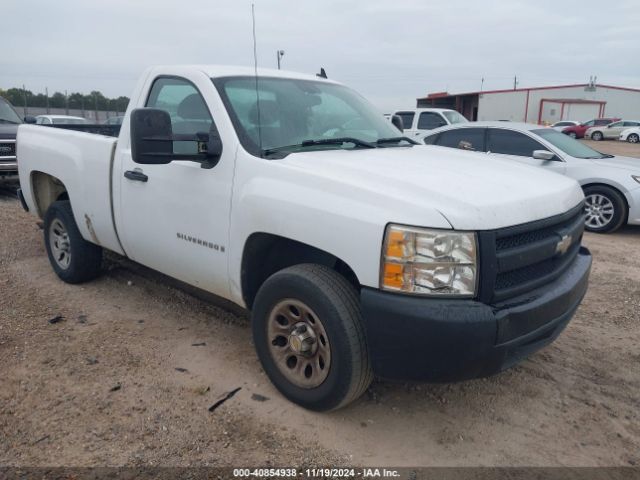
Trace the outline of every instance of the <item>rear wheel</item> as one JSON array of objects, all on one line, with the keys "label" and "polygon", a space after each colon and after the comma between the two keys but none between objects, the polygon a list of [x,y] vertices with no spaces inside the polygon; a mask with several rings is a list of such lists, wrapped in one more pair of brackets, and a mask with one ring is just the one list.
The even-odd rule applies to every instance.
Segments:
[{"label": "rear wheel", "polygon": [[83,239],[76,224],[69,201],[55,201],[48,209],[44,218],[44,227],[45,245],[50,262],[57,275],[64,281],[68,283],[81,283],[92,279],[100,275],[102,256],[102,248]]},{"label": "rear wheel", "polygon": [[627,206],[625,201],[621,194],[612,188],[604,186],[594,186],[585,188],[585,192],[586,230],[598,233],[608,233],[617,230],[626,221],[627,213]]},{"label": "rear wheel", "polygon": [[640,141],[640,137],[638,134],[634,133],[633,133],[629,135],[628,134],[627,141],[630,143],[637,143]]},{"label": "rear wheel", "polygon": [[290,267],[276,273],[266,280],[257,294],[252,313],[253,337],[258,356],[266,373],[279,391],[291,401],[311,410],[322,411],[337,409],[357,399],[368,387],[372,379],[372,374],[361,316],[357,291],[346,279],[334,271],[321,265],[305,264]]},{"label": "rear wheel", "polygon": [[591,139],[595,141],[599,141],[603,140],[603,136],[602,132],[598,131],[591,133]]}]

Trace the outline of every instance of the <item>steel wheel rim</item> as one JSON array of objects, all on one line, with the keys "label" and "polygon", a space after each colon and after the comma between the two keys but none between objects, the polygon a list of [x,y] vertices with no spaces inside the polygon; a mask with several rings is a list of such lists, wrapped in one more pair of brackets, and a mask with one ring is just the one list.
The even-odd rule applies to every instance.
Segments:
[{"label": "steel wheel rim", "polygon": [[71,259],[71,247],[68,233],[63,223],[59,219],[54,219],[49,228],[49,242],[52,255],[56,263],[61,269],[68,269]]},{"label": "steel wheel rim", "polygon": [[586,220],[586,225],[591,228],[602,228],[607,226],[612,221],[615,214],[615,208],[612,201],[604,195],[600,194],[591,194],[586,196],[585,204]]},{"label": "steel wheel rim", "polygon": [[267,319],[267,338],[270,355],[281,374],[294,385],[301,388],[309,389],[318,387],[325,381],[329,373],[331,365],[331,351],[328,336],[323,324],[313,310],[303,302],[295,299],[285,299],[276,304],[272,309]]}]

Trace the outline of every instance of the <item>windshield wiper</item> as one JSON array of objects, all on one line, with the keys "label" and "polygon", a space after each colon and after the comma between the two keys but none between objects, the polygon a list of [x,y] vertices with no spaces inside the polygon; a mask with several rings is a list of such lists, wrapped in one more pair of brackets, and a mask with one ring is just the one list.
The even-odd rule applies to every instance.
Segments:
[{"label": "windshield wiper", "polygon": [[377,145],[390,144],[394,144],[399,143],[403,141],[405,141],[413,145],[418,145],[419,143],[414,140],[409,138],[410,137],[402,136],[397,136],[399,137],[394,137],[384,138],[378,139],[376,142]]},{"label": "windshield wiper", "polygon": [[305,140],[298,144],[289,145],[270,148],[263,151],[263,155],[269,155],[283,151],[303,148],[322,145],[340,145],[348,143],[353,143],[356,147],[367,148],[376,148],[375,144],[358,139],[354,137],[339,137],[341,138],[313,139]]}]

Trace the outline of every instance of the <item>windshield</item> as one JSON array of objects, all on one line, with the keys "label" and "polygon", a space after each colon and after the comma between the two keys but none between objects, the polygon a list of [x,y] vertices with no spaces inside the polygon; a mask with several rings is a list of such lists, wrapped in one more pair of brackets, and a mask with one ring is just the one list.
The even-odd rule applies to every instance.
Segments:
[{"label": "windshield", "polygon": [[531,132],[539,136],[570,156],[585,159],[595,159],[610,158],[612,155],[606,155],[591,148],[581,142],[553,129],[538,129]]},{"label": "windshield", "polygon": [[455,111],[444,111],[443,114],[446,117],[450,124],[468,123],[468,120],[462,115],[459,112]]},{"label": "windshield", "polygon": [[266,77],[228,77],[213,80],[229,113],[240,140],[246,150],[257,156],[268,157],[277,151],[280,157],[292,152],[304,150],[372,148],[383,146],[411,145],[412,141],[399,138],[400,132],[360,95],[346,87],[322,81]]},{"label": "windshield", "polygon": [[0,123],[18,124],[22,123],[20,118],[9,104],[2,98],[0,98]]}]

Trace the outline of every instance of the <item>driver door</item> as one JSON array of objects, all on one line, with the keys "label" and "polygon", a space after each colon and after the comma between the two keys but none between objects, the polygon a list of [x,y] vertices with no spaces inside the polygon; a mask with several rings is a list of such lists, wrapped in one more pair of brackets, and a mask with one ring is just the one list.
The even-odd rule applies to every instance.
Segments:
[{"label": "driver door", "polygon": [[[228,296],[227,263],[229,220],[234,154],[232,149],[223,145],[222,157],[214,168],[204,170],[198,162],[176,161],[162,165],[141,165],[133,162],[130,147],[120,150],[121,173],[119,222],[118,229],[127,256],[139,263],[190,284],[221,296]],[[154,80],[145,106],[165,110],[170,114],[173,134],[194,134],[215,129],[214,119],[203,97],[195,84],[183,78],[159,77]],[[174,153],[194,153],[195,142],[174,142]]]}]

